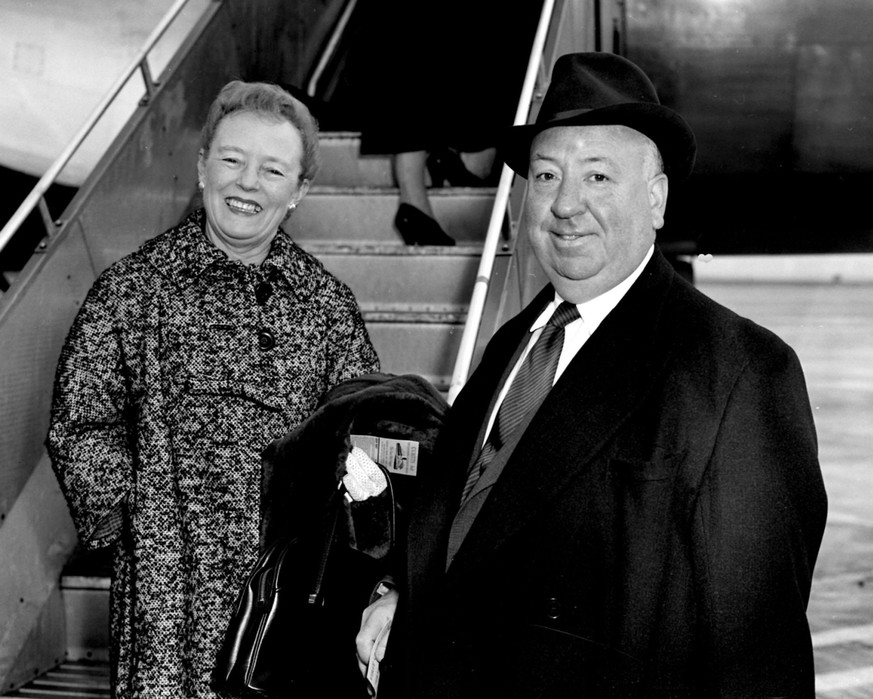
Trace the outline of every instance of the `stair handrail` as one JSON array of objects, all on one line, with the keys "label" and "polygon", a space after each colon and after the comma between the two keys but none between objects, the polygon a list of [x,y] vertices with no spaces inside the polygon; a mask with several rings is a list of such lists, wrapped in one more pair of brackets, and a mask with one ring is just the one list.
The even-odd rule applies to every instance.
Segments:
[{"label": "stair handrail", "polygon": [[350,21],[357,4],[357,0],[348,0],[333,30],[326,46],[320,55],[319,60],[307,84],[306,92],[310,96],[315,98],[318,86],[322,76],[335,52],[338,45]]},{"label": "stair handrail", "polygon": [[[83,125],[37,183],[12,216],[0,231],[0,254],[35,208],[39,208],[47,237],[51,235],[53,230],[60,224],[52,219],[45,197],[46,193],[90,133],[116,99],[134,73],[141,72],[146,90],[145,103],[153,97],[158,85],[153,79],[148,63],[148,55],[185,7],[192,0],[178,0],[164,16],[135,57],[108,91]],[[224,0],[212,0],[212,2],[221,2]]]},{"label": "stair handrail", "polygon": [[[508,208],[514,173],[505,163],[502,168],[475,282],[449,389],[447,400],[451,404],[466,382],[472,361],[501,235],[501,231]],[[515,126],[524,125],[527,121],[556,0],[545,0],[541,13],[528,62],[524,80],[513,123]]]}]

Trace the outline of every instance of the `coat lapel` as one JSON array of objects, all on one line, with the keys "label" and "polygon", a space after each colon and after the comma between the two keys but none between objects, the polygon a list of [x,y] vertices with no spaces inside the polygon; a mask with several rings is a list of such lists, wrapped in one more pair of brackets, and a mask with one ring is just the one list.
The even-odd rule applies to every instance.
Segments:
[{"label": "coat lapel", "polygon": [[665,320],[665,296],[675,273],[658,251],[639,279],[591,337],[567,368],[529,424],[468,533],[450,569],[450,576],[463,576],[463,569],[479,560],[522,528],[557,496],[569,481],[590,467],[591,460],[639,404],[668,360],[671,332]]}]

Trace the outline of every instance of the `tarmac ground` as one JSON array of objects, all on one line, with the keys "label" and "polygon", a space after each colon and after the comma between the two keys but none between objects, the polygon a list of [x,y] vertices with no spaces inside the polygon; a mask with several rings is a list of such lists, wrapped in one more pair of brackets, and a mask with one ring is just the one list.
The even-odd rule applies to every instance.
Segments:
[{"label": "tarmac ground", "polygon": [[815,571],[808,612],[815,650],[817,699],[873,699],[873,315],[873,284],[770,282],[699,281],[698,288],[716,300],[777,333],[796,350],[803,365],[818,432],[821,465],[830,504],[827,525]]}]

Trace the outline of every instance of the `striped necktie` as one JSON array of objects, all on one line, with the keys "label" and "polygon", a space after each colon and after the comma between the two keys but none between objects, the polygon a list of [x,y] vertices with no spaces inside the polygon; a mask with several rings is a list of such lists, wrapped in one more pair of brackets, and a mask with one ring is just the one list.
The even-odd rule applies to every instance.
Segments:
[{"label": "striped necktie", "polygon": [[552,387],[563,344],[565,326],[580,317],[576,306],[566,301],[561,303],[544,327],[538,339],[524,360],[510,386],[499,409],[490,433],[477,458],[468,472],[461,500],[465,501],[473,487],[501,447],[506,444],[530,411],[538,406]]}]

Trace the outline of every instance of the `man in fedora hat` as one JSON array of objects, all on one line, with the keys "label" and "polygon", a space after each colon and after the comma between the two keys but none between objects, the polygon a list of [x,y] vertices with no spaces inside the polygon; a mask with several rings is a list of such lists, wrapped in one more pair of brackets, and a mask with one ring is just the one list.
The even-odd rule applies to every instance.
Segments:
[{"label": "man in fedora hat", "polygon": [[806,607],[827,508],[818,460],[815,427],[797,355],[780,338],[710,300],[678,275],[657,248],[656,231],[663,225],[669,185],[690,174],[695,154],[695,137],[681,116],[661,105],[650,81],[635,64],[609,53],[580,53],[560,57],[535,124],[510,128],[501,151],[510,167],[529,181],[522,227],[550,282],[530,305],[495,334],[470,380],[453,405],[436,450],[441,469],[433,469],[409,528],[406,567],[397,571],[395,587],[366,610],[357,643],[360,662],[383,656],[375,635],[392,619],[383,664],[383,697],[641,697],[814,697],[814,670]]}]

